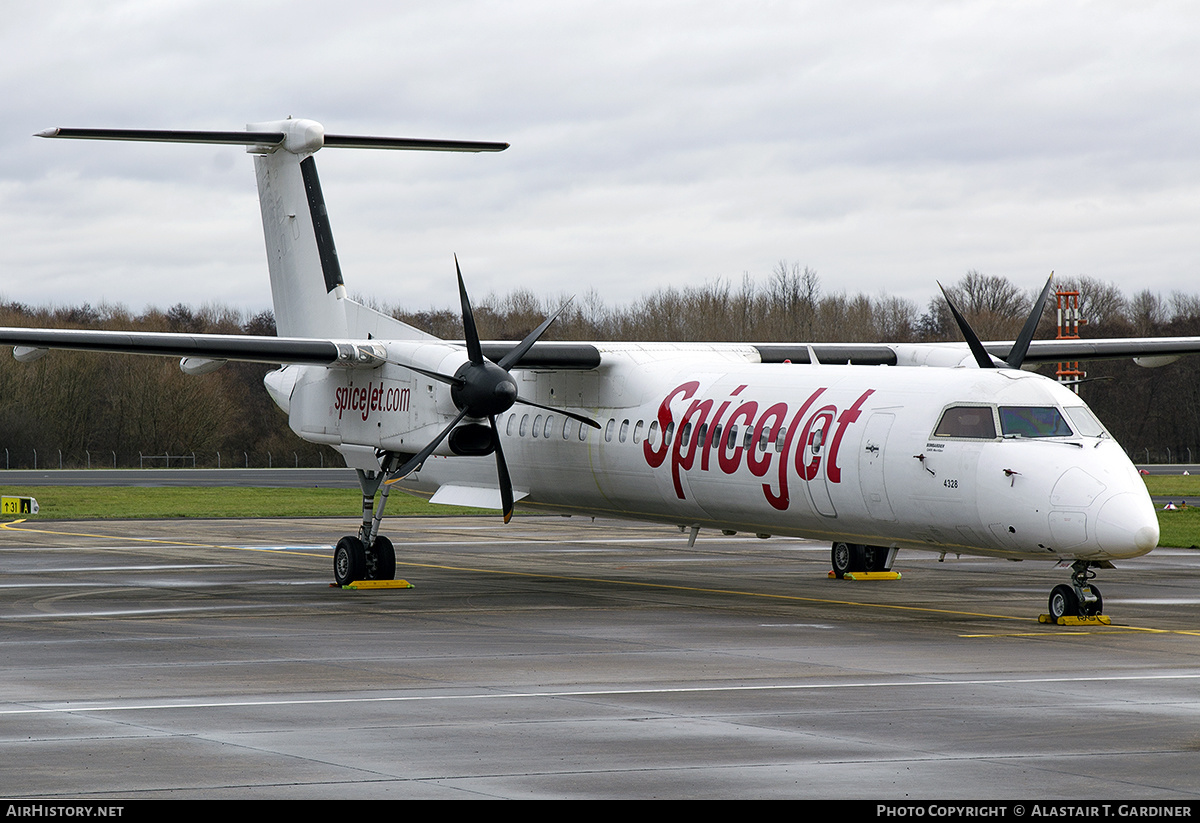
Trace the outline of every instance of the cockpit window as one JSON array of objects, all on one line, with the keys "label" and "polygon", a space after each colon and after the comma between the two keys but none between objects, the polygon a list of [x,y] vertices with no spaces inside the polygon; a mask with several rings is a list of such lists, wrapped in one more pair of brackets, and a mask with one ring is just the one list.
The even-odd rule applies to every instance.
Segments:
[{"label": "cockpit window", "polygon": [[1066,407],[1066,412],[1077,433],[1085,437],[1102,437],[1108,435],[1103,426],[1087,407],[1080,406],[1078,407]]},{"label": "cockpit window", "polygon": [[1030,438],[1071,436],[1073,432],[1057,408],[1053,407],[999,407],[1002,434],[1006,437],[1021,437]]},{"label": "cockpit window", "polygon": [[956,406],[948,409],[944,412],[934,434],[938,437],[968,438],[977,439],[993,439],[997,436],[992,408],[979,406]]}]

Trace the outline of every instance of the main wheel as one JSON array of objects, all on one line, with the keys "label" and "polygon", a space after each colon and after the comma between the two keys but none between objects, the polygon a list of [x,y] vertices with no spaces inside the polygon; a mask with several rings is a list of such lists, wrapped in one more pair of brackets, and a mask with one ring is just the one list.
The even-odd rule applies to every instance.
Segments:
[{"label": "main wheel", "polygon": [[366,552],[362,541],[352,536],[347,536],[340,539],[335,547],[334,562],[334,569],[335,583],[339,586],[344,586],[356,580],[364,579],[366,575]]},{"label": "main wheel", "polygon": [[1062,617],[1079,615],[1079,605],[1078,598],[1072,586],[1061,584],[1053,588],[1050,595],[1048,604],[1050,615],[1055,620]]},{"label": "main wheel", "polygon": [[862,546],[863,558],[863,566],[865,571],[872,572],[884,572],[890,570],[887,563],[890,552],[887,547],[873,546]]},{"label": "main wheel", "polygon": [[836,578],[842,579],[846,573],[864,570],[863,555],[863,547],[856,544],[839,542],[833,544],[831,552],[831,563]]},{"label": "main wheel", "polygon": [[381,535],[377,535],[370,551],[374,558],[373,571],[370,579],[381,580],[395,580],[396,561],[394,547],[389,539]]}]

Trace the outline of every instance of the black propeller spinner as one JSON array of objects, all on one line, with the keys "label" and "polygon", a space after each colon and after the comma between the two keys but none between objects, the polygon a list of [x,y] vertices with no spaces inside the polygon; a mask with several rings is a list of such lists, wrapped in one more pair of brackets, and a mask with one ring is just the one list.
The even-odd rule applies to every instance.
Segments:
[{"label": "black propeller spinner", "polygon": [[519,397],[517,385],[509,371],[529,350],[554,321],[562,309],[545,320],[496,364],[483,356],[480,340],[459,264],[455,255],[468,360],[451,376],[407,366],[420,373],[450,385],[452,399],[459,412],[452,422],[432,441],[384,482],[390,484],[402,479],[423,463],[464,418],[488,419],[491,429],[491,447],[496,457],[504,520],[507,524],[512,517],[514,503],[512,485],[494,418],[518,402],[563,414],[597,429],[601,428],[599,423],[587,417],[560,409],[554,409]]},{"label": "black propeller spinner", "polygon": [[[1020,369],[1027,354],[1048,297],[1053,278],[1052,272],[1023,327],[1004,362],[1007,367],[1013,369]],[[939,282],[939,286],[954,318],[979,367],[993,369],[997,366],[974,331]]]}]

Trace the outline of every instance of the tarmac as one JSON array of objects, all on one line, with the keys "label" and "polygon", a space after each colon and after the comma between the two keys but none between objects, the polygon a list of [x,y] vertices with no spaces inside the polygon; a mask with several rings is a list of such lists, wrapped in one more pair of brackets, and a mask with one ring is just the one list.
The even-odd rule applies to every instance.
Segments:
[{"label": "tarmac", "polygon": [[0,795],[11,799],[232,798],[244,799],[585,798],[1149,799],[1190,802],[1200,794],[1195,772],[1200,730],[1200,551],[1162,549],[1099,574],[1111,626],[1062,627],[1037,623],[1052,586],[1069,580],[1069,570],[1044,564],[902,552],[896,563],[900,581],[828,580],[829,547],[809,541],[702,533],[693,549],[678,530],[623,522],[519,515],[507,528],[496,518],[414,518],[384,522],[410,588],[355,592],[332,587],[332,543],[357,527],[354,516],[343,519],[5,523],[0,531]]}]

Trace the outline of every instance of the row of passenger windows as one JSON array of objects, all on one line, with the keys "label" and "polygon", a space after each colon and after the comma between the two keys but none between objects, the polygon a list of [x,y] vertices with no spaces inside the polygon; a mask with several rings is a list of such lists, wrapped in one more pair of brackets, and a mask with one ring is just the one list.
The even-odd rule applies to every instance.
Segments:
[{"label": "row of passenger windows", "polygon": [[[1105,429],[1086,407],[1068,407],[1066,411],[1074,425],[1074,431],[1056,407],[953,406],[945,410],[933,434],[941,438],[996,439],[998,429],[1004,437],[1036,438],[1072,436],[1077,433],[1086,437],[1105,436]],[[590,426],[565,416],[513,413],[508,418],[505,429],[506,436],[587,441]],[[603,441],[640,444],[644,436],[655,449],[661,446],[659,422],[654,419],[647,428],[644,421],[609,419],[603,430]],[[715,426],[710,436],[708,423],[700,425],[697,442],[707,445],[719,443],[726,452],[736,448],[751,449],[754,437],[754,426]],[[782,452],[787,440],[787,429],[781,426],[773,442],[775,452]],[[771,441],[769,429],[763,429],[756,444],[759,452],[766,452]],[[820,450],[825,434],[824,429],[816,428],[813,433],[812,444],[814,451]],[[679,433],[682,443],[692,443],[692,423],[686,422]],[[673,421],[665,428],[665,441],[670,443],[676,433]]]},{"label": "row of passenger windows", "polygon": [[[559,437],[563,440],[577,439],[586,442],[590,427],[574,419],[553,415],[527,414],[510,414],[505,427],[505,435],[546,439]],[[643,419],[638,421],[609,419],[603,430],[604,441],[640,444],[645,436],[656,449],[662,443],[659,423],[655,419],[647,428]],[[711,433],[711,443],[722,443],[726,451],[738,447],[751,448],[754,435],[754,427],[733,425],[725,428],[718,424]],[[774,442],[774,451],[782,452],[787,438],[787,429],[781,427]],[[770,429],[764,429],[757,444],[759,452],[766,451],[770,440]],[[692,423],[684,424],[679,434],[682,442],[690,443],[692,439]],[[698,443],[710,443],[708,423],[700,425]],[[675,433],[675,425],[673,421],[665,428],[665,441],[670,443]],[[815,442],[819,448],[822,433],[818,430]]]}]

